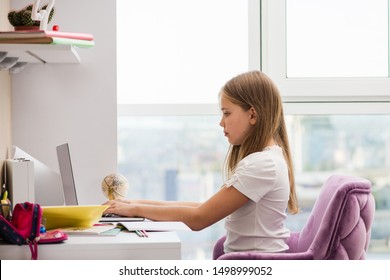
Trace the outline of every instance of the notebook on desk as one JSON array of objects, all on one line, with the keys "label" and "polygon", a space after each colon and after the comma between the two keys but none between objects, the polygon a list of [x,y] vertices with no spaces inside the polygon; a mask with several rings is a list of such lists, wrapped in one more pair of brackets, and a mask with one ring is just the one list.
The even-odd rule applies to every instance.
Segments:
[{"label": "notebook on desk", "polygon": [[[60,175],[62,183],[63,191],[64,195],[65,205],[79,205],[78,202],[76,187],[74,178],[72,165],[69,147],[68,143],[67,143],[57,146],[57,156],[59,165]],[[116,215],[109,215],[107,216],[103,215],[99,222],[120,222],[143,221],[145,218],[137,217],[128,217]]]}]

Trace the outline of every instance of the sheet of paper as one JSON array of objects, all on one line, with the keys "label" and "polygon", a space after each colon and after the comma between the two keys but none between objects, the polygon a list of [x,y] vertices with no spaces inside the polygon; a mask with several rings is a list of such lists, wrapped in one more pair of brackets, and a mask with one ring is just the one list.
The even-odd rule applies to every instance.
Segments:
[{"label": "sheet of paper", "polygon": [[181,222],[162,222],[148,221],[144,221],[142,222],[122,222],[117,224],[122,225],[128,230],[131,231],[139,230],[152,231],[191,231],[191,230],[188,226]]}]

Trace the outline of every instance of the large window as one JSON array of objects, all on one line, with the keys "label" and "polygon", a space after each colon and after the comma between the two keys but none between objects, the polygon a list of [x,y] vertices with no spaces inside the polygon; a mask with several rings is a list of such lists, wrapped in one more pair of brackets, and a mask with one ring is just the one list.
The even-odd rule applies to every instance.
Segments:
[{"label": "large window", "polygon": [[[358,1],[344,0],[331,1],[313,0],[186,0],[154,0],[134,1],[118,0],[117,4],[118,52],[118,171],[126,176],[130,183],[129,197],[169,200],[205,200],[223,184],[221,171],[228,145],[219,126],[218,92],[227,79],[249,69],[261,69],[276,82],[283,96],[289,136],[295,164],[298,196],[302,212],[297,215],[288,216],[287,225],[291,230],[300,230],[305,222],[322,184],[331,174],[340,173],[361,176],[371,180],[377,207],[369,251],[369,258],[388,258],[390,254],[390,128],[389,29],[389,0]],[[183,243],[183,259],[210,259],[213,244],[224,232],[223,221],[202,231],[179,233]]]}]

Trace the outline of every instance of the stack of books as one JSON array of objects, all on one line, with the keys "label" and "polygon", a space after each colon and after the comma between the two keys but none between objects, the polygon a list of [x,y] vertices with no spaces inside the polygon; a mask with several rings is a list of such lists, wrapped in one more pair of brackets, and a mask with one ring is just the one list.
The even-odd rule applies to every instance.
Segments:
[{"label": "stack of books", "polygon": [[70,32],[50,31],[38,30],[36,31],[12,31],[0,32],[0,44],[58,44],[73,45],[79,47],[89,48],[94,46],[94,40],[93,35],[85,33],[74,33]]}]

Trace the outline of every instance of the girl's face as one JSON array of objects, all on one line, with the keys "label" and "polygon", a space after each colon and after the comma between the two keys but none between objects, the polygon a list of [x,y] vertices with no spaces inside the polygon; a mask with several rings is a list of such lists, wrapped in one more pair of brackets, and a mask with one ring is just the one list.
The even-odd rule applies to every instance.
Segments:
[{"label": "girl's face", "polygon": [[241,107],[233,103],[226,98],[222,92],[221,96],[221,100],[220,104],[222,113],[222,118],[220,122],[220,126],[224,128],[223,132],[228,139],[229,143],[233,145],[241,145],[244,141],[252,127],[256,122],[256,113],[254,109],[250,109],[246,111]]}]

